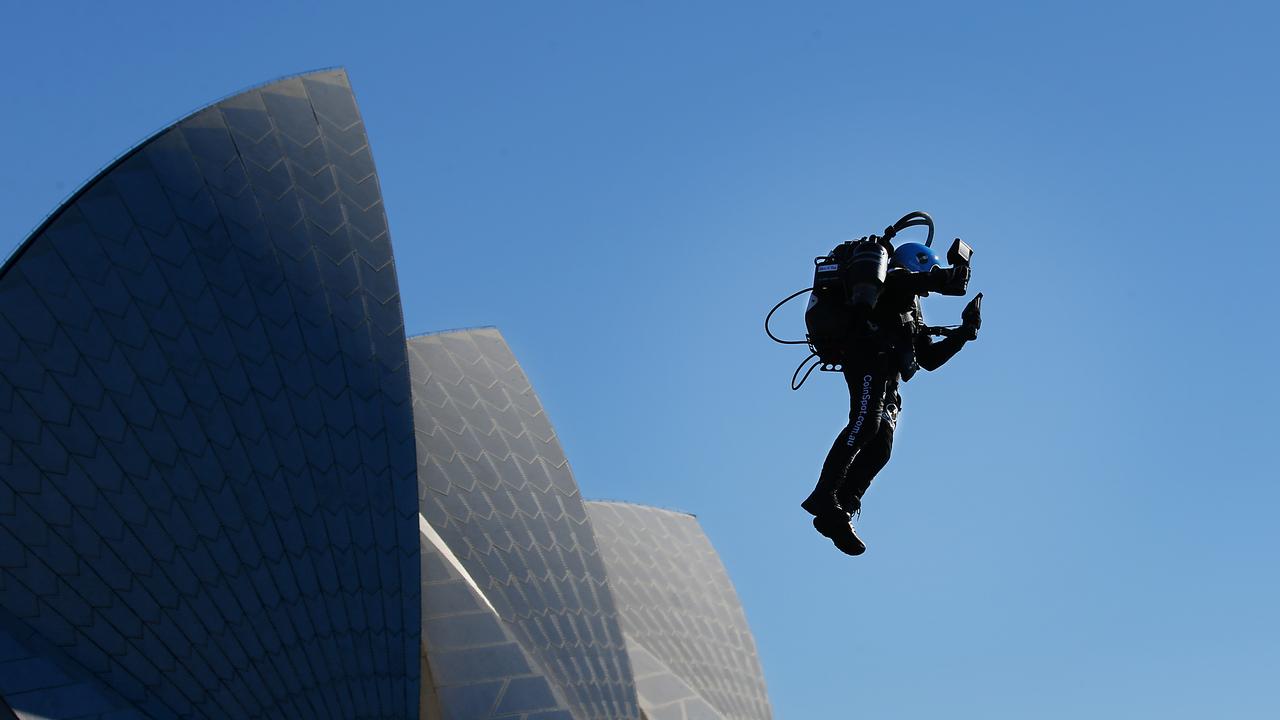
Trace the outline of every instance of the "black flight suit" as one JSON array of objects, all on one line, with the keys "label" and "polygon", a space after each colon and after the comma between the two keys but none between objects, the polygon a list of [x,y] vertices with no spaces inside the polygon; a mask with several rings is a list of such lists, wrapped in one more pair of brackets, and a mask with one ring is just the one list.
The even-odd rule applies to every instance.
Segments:
[{"label": "black flight suit", "polygon": [[932,371],[955,355],[969,338],[954,336],[936,342],[924,332],[919,297],[933,291],[951,295],[963,294],[966,282],[958,281],[955,274],[963,271],[967,282],[967,268],[935,268],[926,274],[898,268],[890,271],[866,327],[847,348],[843,372],[850,394],[851,404],[849,422],[836,438],[824,462],[817,486],[802,505],[811,515],[820,516],[838,512],[847,517],[860,509],[861,499],[875,476],[887,463],[891,454],[893,435],[901,405],[899,382],[910,378],[919,366]]}]

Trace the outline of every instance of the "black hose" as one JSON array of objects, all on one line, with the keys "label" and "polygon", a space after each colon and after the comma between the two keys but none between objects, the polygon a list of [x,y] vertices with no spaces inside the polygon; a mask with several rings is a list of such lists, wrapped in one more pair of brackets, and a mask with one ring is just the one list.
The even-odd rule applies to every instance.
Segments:
[{"label": "black hose", "polygon": [[781,301],[774,306],[766,316],[764,325],[766,333],[773,341],[782,344],[807,344],[809,340],[788,341],[780,339],[773,335],[769,327],[769,323],[770,319],[776,310],[789,301],[798,296],[813,289],[814,288],[810,287],[796,292]]},{"label": "black hose", "polygon": [[928,226],[928,234],[925,245],[930,248],[935,232],[934,221],[927,213],[920,211],[914,211],[905,215],[891,226],[895,234],[900,231],[910,227],[921,226]]},{"label": "black hose", "polygon": [[793,373],[791,381],[791,389],[794,391],[800,389],[813,371],[822,364],[820,359],[810,366],[797,385],[796,378],[799,374],[801,369],[807,364],[810,359],[817,357],[817,352],[811,354],[802,361]]}]

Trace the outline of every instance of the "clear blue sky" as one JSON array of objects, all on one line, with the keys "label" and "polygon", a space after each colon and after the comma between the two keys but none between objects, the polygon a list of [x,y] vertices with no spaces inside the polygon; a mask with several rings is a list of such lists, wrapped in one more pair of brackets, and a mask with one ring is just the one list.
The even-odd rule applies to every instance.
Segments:
[{"label": "clear blue sky", "polygon": [[[500,327],[540,391],[586,495],[695,511],[726,562],[749,614],[778,718],[1272,718],[1280,716],[1280,472],[1277,467],[1276,217],[1280,119],[1278,13],[1270,3],[926,3],[542,2],[432,2],[363,8],[364,3],[9,3],[0,37],[5,83],[0,174],[0,243],[16,244],[66,195],[127,147],[197,107],[265,79],[328,65],[349,69],[380,169],[410,332],[489,324]],[[942,243],[960,235],[976,248],[973,288],[986,292],[983,336],[941,371],[910,383],[893,461],[868,494],[860,527],[871,551],[849,560],[816,535],[799,507],[847,410],[842,381],[822,375],[794,394],[786,382],[802,352],[767,342],[760,321],[774,301],[810,283],[811,258],[842,240],[875,231],[914,208],[934,214]],[[925,309],[934,323],[955,321],[963,300],[929,298]],[[802,333],[799,303],[779,320],[780,329]]]}]

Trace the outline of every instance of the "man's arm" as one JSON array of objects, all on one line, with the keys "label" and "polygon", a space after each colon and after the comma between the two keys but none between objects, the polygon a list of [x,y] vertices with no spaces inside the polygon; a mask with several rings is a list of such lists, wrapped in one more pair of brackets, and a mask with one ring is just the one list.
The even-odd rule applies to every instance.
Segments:
[{"label": "man's arm", "polygon": [[914,295],[922,295],[932,292],[952,296],[963,296],[967,291],[967,286],[970,276],[970,262],[973,249],[957,237],[946,255],[951,267],[934,267],[928,272],[915,272],[902,268],[893,269],[886,275],[885,288]]},{"label": "man's arm", "polygon": [[952,296],[963,296],[966,292],[971,269],[966,263],[946,268],[936,266],[928,272],[915,272],[902,268],[894,268],[886,275],[885,286],[886,291],[901,292],[913,295],[922,295],[931,292]]},{"label": "man's arm", "polygon": [[946,337],[939,341],[935,341],[927,334],[919,334],[916,339],[916,359],[919,366],[928,371],[933,371],[947,362],[969,341],[975,339],[981,324],[981,317],[980,313],[982,294],[978,293],[962,312],[962,324],[959,331]]},{"label": "man's arm", "polygon": [[928,371],[933,371],[942,366],[963,348],[970,338],[956,335],[946,337],[939,341],[935,341],[927,335],[922,335],[917,338],[916,347],[916,359],[920,367]]}]

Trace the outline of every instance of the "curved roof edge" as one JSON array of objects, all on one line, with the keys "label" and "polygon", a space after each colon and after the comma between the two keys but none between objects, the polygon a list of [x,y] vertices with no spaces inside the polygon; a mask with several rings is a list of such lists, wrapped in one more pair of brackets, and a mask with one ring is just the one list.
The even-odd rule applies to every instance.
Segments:
[{"label": "curved roof edge", "polygon": [[33,240],[44,232],[57,218],[100,180],[152,142],[181,123],[234,97],[290,79],[307,77],[336,71],[346,74],[345,67],[337,65],[284,75],[245,87],[204,104],[170,122],[149,134],[109,161],[73,190],[36,224],[32,230],[0,260],[0,277],[4,276],[28,248]]},{"label": "curved roof edge", "polygon": [[617,505],[630,506],[650,510],[662,511],[668,513],[690,517],[695,519],[698,517],[696,513],[686,511],[679,509],[652,505],[628,501],[607,499],[584,499],[584,503],[598,505]]},{"label": "curved roof edge", "polygon": [[470,333],[483,330],[491,330],[497,332],[501,335],[501,330],[495,325],[482,325],[466,327],[454,328],[423,332],[406,336],[407,341],[419,338],[436,336],[454,334],[461,334]]}]

